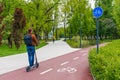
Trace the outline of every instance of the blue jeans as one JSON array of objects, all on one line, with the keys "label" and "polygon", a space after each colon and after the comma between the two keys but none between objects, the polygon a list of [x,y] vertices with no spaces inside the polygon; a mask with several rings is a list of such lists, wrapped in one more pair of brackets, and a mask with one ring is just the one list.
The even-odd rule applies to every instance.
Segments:
[{"label": "blue jeans", "polygon": [[28,58],[29,62],[29,66],[33,66],[34,64],[34,58],[35,50],[35,46],[27,46]]}]

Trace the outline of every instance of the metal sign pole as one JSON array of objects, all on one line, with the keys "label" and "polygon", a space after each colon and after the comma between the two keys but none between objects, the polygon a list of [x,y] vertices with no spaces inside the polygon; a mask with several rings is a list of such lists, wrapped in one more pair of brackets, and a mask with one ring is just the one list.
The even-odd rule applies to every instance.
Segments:
[{"label": "metal sign pole", "polygon": [[95,52],[99,53],[99,19],[98,21],[99,17],[101,17],[103,13],[103,11],[101,7],[97,7],[93,10],[93,14],[96,19],[96,39],[97,51]]},{"label": "metal sign pole", "polygon": [[97,55],[99,52],[99,21],[97,17],[96,19],[96,30],[97,28],[96,33],[96,38],[97,50]]}]

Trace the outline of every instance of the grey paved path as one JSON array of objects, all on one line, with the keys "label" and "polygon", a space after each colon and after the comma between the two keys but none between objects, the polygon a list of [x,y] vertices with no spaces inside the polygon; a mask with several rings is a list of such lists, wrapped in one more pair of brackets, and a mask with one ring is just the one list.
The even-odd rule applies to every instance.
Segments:
[{"label": "grey paved path", "polygon": [[[39,63],[40,62],[56,57],[66,54],[67,54],[74,51],[79,50],[79,48],[77,49],[72,48],[65,42],[61,40],[57,41],[56,40],[54,44],[51,42],[49,42],[49,44],[37,50],[36,51]],[[14,55],[5,57],[0,57],[0,74],[3,74],[8,72],[13,71],[26,66],[28,65],[28,62],[27,53],[23,53],[23,54]]]}]

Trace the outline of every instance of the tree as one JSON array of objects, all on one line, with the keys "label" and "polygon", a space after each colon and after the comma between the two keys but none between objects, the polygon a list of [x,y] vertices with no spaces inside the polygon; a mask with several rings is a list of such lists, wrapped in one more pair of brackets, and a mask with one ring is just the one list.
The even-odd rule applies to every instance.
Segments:
[{"label": "tree", "polygon": [[[43,31],[44,35],[44,37],[46,41],[48,37],[47,37],[49,32],[51,31],[53,25],[55,26],[56,22],[55,23],[56,19],[54,20],[53,19],[52,17],[53,15],[53,12],[56,12],[54,14],[57,14],[57,10],[54,9],[56,9],[58,4],[60,0],[52,0],[54,1],[50,0],[49,1],[48,3],[48,0],[32,0],[31,2],[27,3],[27,7],[28,5],[27,10],[27,16],[28,22],[27,26],[29,27],[29,26],[33,27],[34,30],[36,34],[40,35]],[[54,21],[54,25],[53,22],[53,21]]]},{"label": "tree", "polygon": [[120,5],[120,0],[114,0],[113,3],[113,7],[114,5],[112,14],[116,24],[117,29],[118,30],[114,32],[117,32],[120,37],[120,10],[119,3]]},{"label": "tree", "polygon": [[80,31],[82,31],[82,36],[91,36],[95,34],[92,34],[96,32],[94,32],[95,30],[95,26],[92,15],[92,10],[87,0],[76,0],[78,1],[74,0],[70,0],[69,2],[70,8],[69,6],[70,10],[69,13],[69,17],[68,21],[70,29],[69,27],[69,29],[70,31],[68,32],[72,32],[72,35],[79,35]]},{"label": "tree", "polygon": [[22,10],[23,9],[17,8],[15,10],[14,16],[13,29],[12,35],[13,35],[14,40],[17,50],[19,48],[21,43],[22,43],[22,37],[24,28],[26,24],[26,19]]},{"label": "tree", "polygon": [[2,33],[5,27],[5,24],[2,23],[2,21],[4,17],[1,15],[3,11],[3,3],[1,3],[0,6],[0,46],[2,43],[2,36],[3,34]]},{"label": "tree", "polygon": [[[100,39],[102,39],[104,35],[106,38],[110,36],[113,37],[114,35],[113,35],[114,33],[112,33],[117,31],[113,31],[113,30],[117,30],[115,29],[116,27],[115,27],[115,20],[113,18],[112,14],[111,14],[113,12],[113,0],[96,0],[96,6],[101,6],[103,9],[104,12],[103,12],[103,16],[99,20],[100,21],[99,28],[100,30],[99,30],[99,33],[100,33]],[[108,25],[108,24],[112,24],[112,25]],[[108,3],[110,3],[108,4]],[[112,29],[110,30],[110,29]],[[112,31],[111,30],[112,30]]]}]

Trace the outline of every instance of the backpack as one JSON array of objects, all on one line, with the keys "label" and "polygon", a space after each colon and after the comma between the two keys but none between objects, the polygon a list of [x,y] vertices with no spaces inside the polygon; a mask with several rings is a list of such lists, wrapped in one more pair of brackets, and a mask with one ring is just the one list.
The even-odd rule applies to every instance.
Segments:
[{"label": "backpack", "polygon": [[28,35],[28,34],[24,36],[24,41],[27,46],[32,46],[32,39],[31,35]]}]

